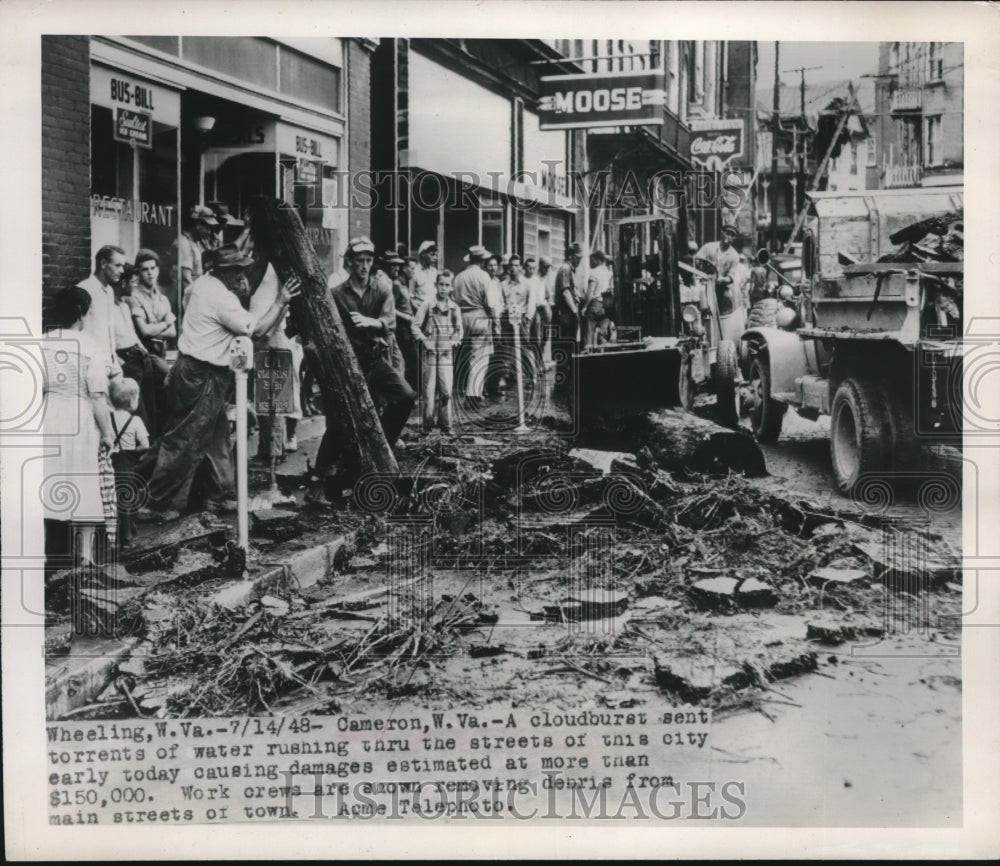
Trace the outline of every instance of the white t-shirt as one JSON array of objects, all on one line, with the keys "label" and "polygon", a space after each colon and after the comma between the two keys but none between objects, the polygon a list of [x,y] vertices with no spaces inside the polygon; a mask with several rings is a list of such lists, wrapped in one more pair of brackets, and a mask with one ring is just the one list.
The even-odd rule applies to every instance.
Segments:
[{"label": "white t-shirt", "polygon": [[177,347],[181,353],[207,363],[228,368],[230,343],[234,337],[251,335],[256,323],[254,316],[242,307],[235,294],[229,291],[221,281],[210,275],[205,275],[192,283],[189,301],[184,312],[183,326]]},{"label": "white t-shirt", "polygon": [[435,285],[439,269],[433,267],[425,268],[421,265],[417,267],[410,287],[415,307],[426,301],[434,302],[436,295]]},{"label": "white t-shirt", "polygon": [[114,318],[117,302],[112,287],[103,285],[94,274],[78,283],[77,286],[85,289],[91,296],[91,307],[83,323],[83,330],[93,341],[100,352],[110,377],[121,373],[120,363],[116,354]]}]

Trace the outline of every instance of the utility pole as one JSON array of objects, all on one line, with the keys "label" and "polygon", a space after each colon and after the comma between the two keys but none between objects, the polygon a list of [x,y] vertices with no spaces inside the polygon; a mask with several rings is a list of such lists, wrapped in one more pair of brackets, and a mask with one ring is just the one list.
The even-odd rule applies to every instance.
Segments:
[{"label": "utility pole", "polygon": [[780,100],[779,49],[780,43],[775,41],[774,77],[772,123],[771,193],[771,215],[769,237],[769,249],[772,253],[777,251],[778,185],[778,143]]},{"label": "utility pole", "polygon": [[807,125],[805,108],[806,102],[806,93],[805,72],[823,68],[817,65],[816,67],[798,67],[783,72],[788,73],[800,72],[800,112],[802,127],[802,152],[798,151],[798,138],[796,134],[794,151],[798,160],[797,181],[797,190],[801,191],[796,197],[794,205],[796,212],[801,209],[804,199],[806,183],[807,143]]}]

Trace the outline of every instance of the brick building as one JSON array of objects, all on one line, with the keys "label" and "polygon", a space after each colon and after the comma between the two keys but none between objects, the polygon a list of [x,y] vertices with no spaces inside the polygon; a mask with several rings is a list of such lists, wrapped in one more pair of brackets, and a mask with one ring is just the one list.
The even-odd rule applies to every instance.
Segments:
[{"label": "brick building", "polygon": [[[220,202],[239,218],[253,194],[274,195],[296,205],[320,257],[335,271],[349,234],[371,231],[368,211],[348,200],[339,208],[333,200],[340,174],[370,165],[370,62],[377,43],[363,39],[288,39],[154,36],[44,36],[42,42],[43,180],[43,283],[46,296],[82,278],[90,270],[94,251],[108,242],[123,247],[130,259],[142,246],[169,257],[192,205]],[[169,268],[163,267],[160,279],[169,280]]]}]

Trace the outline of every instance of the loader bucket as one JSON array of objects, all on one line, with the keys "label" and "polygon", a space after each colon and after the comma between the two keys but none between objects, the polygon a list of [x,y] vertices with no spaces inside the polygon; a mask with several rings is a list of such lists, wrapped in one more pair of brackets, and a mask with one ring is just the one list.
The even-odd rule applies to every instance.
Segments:
[{"label": "loader bucket", "polygon": [[578,417],[582,430],[610,430],[623,425],[630,419],[651,411],[681,406],[679,387],[683,352],[676,339],[665,338],[654,341],[647,346],[594,353],[583,353],[576,356]]}]

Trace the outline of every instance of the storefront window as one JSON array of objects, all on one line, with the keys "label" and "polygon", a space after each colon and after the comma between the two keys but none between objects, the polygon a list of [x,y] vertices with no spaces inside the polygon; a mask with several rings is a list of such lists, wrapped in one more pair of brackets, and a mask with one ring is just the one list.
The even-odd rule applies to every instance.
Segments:
[{"label": "storefront window", "polygon": [[91,233],[93,250],[108,243],[121,246],[130,260],[141,247],[153,249],[163,256],[178,235],[178,98],[176,93],[134,77],[95,67],[91,77],[92,104],[91,109]]},{"label": "storefront window", "polygon": [[282,93],[300,99],[305,102],[326,108],[337,113],[341,112],[341,81],[339,69],[282,46],[280,53],[280,89]]},{"label": "storefront window", "polygon": [[341,236],[346,228],[346,210],[325,199],[339,162],[339,140],[307,130],[282,123],[276,128],[281,167],[281,185],[280,196],[287,202],[295,206],[314,249],[328,276],[339,270],[345,239]]},{"label": "storefront window", "polygon": [[227,74],[246,82],[252,82],[273,90],[277,90],[277,78],[276,45],[263,40],[240,37],[207,37],[185,36],[181,45],[184,59]]}]

